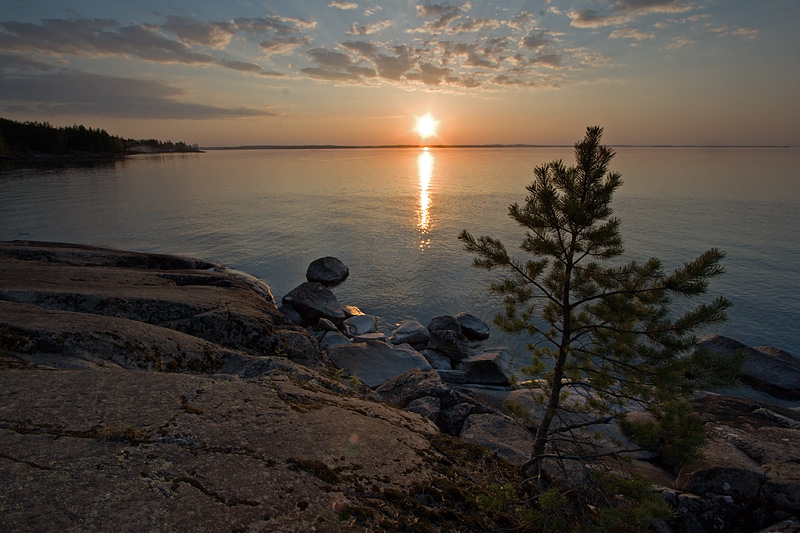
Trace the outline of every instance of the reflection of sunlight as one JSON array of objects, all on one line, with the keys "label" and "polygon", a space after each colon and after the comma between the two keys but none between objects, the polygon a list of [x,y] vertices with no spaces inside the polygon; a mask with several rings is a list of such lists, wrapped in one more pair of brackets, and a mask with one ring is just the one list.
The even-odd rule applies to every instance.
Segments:
[{"label": "reflection of sunlight", "polygon": [[420,248],[423,251],[430,246],[430,239],[426,237],[431,227],[430,210],[429,212],[431,202],[428,191],[433,173],[434,158],[431,152],[426,148],[418,155],[418,169],[420,189],[418,227],[421,233]]}]

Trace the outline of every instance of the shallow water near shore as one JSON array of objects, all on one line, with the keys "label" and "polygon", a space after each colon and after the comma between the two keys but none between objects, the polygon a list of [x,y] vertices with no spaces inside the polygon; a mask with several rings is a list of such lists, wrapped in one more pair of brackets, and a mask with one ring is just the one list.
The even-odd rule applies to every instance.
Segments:
[{"label": "shallow water near shore", "polygon": [[[321,256],[334,255],[350,267],[350,278],[334,290],[340,301],[381,317],[382,331],[388,333],[403,319],[414,318],[425,324],[434,315],[468,311],[490,322],[502,303],[485,289],[496,275],[474,269],[457,236],[462,229],[499,238],[513,251],[524,234],[507,216],[508,204],[523,201],[534,166],[559,158],[572,165],[572,147],[537,148],[496,148],[247,150],[137,157],[87,168],[2,171],[0,175],[0,240],[23,239],[86,243],[142,251],[190,255],[218,262],[261,278],[270,286],[277,300],[303,281],[308,263]],[[641,260],[656,255],[671,270],[713,246],[726,250],[726,274],[712,283],[709,298],[721,293],[733,301],[728,322],[712,330],[751,345],[772,345],[800,355],[797,333],[800,315],[800,151],[795,148],[620,148],[610,168],[622,173],[624,183],[614,199],[615,214],[621,218],[627,258]],[[486,346],[509,345],[522,365],[527,362],[524,339],[505,336],[495,330]]]}]

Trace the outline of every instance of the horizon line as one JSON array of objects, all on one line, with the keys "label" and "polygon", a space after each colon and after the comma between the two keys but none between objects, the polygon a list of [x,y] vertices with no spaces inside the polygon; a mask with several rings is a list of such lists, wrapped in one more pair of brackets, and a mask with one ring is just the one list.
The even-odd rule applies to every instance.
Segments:
[{"label": "horizon line", "polygon": [[[265,150],[288,149],[294,150],[313,149],[362,149],[411,148],[415,149],[424,148],[572,148],[575,144],[533,144],[517,143],[515,144],[404,144],[380,145],[347,145],[325,144],[281,145],[251,145],[229,146],[199,146],[200,150]],[[607,145],[613,148],[784,148],[793,148],[793,145],[725,145],[703,144],[696,145],[648,144],[643,145],[629,144]]]}]

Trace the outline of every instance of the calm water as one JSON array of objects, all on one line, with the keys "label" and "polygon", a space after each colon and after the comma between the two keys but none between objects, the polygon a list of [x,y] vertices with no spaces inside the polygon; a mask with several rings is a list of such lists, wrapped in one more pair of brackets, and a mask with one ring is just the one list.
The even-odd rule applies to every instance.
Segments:
[{"label": "calm water", "polygon": [[[426,323],[435,314],[469,311],[489,322],[502,305],[485,290],[493,275],[470,267],[472,259],[456,238],[461,229],[501,238],[513,250],[523,234],[506,215],[509,203],[523,200],[534,166],[560,157],[572,165],[572,148],[412,149],[217,151],[200,154],[141,157],[88,169],[0,172],[0,240],[24,239],[78,242],[145,251],[182,254],[205,258],[254,274],[269,284],[277,300],[303,281],[306,267],[314,258],[334,254],[350,266],[351,278],[334,290],[341,301],[380,316],[386,333],[406,317]],[[614,200],[629,258],[660,257],[668,268],[676,267],[714,245],[727,251],[726,274],[712,285],[711,295],[724,294],[734,302],[729,322],[713,330],[752,345],[771,344],[800,355],[797,335],[800,306],[800,149],[726,148],[619,148],[611,169],[622,172],[624,183]],[[495,332],[490,343],[512,346],[524,364],[524,341]]]}]

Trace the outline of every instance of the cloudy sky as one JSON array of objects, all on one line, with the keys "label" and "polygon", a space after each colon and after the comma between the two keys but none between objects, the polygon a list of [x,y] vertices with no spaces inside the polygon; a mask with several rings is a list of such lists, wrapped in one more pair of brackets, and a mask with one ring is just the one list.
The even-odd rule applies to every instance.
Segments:
[{"label": "cloudy sky", "polygon": [[589,125],[603,125],[610,144],[717,144],[800,145],[800,0],[459,0],[455,1],[365,0],[178,0],[96,1],[4,0],[0,16],[0,116],[17,120],[48,121],[56,126],[80,123],[126,137],[157,137],[209,146],[267,144],[403,144],[420,142],[414,130],[415,117],[430,113],[438,122],[436,144],[522,143],[571,145]]}]

